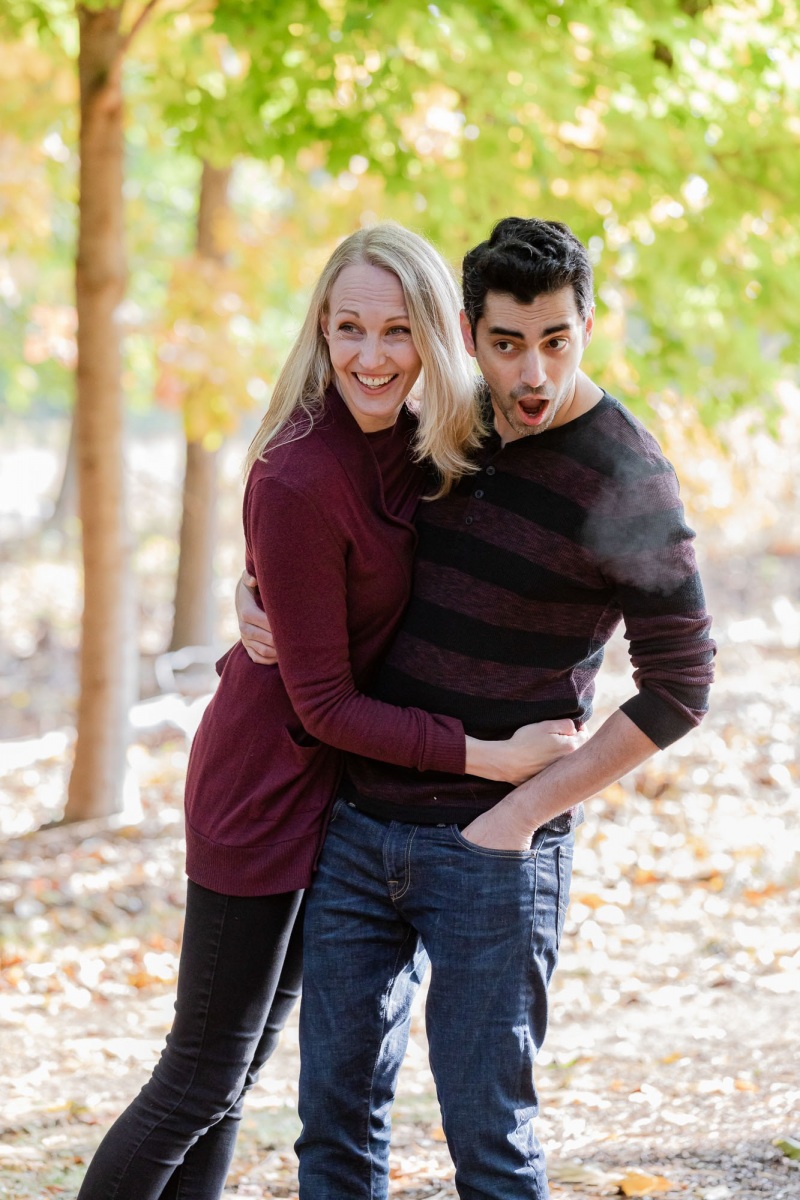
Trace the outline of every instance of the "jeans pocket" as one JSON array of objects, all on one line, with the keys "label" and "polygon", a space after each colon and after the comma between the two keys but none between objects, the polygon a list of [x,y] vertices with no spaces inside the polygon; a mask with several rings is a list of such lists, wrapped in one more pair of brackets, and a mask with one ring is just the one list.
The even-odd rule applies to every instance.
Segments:
[{"label": "jeans pocket", "polygon": [[343,797],[339,796],[333,802],[328,823],[328,829],[335,822],[346,802]]},{"label": "jeans pocket", "polygon": [[546,828],[541,827],[536,830],[532,838],[530,848],[521,851],[500,849],[482,846],[472,842],[465,837],[457,825],[451,825],[449,829],[454,840],[462,848],[479,857],[511,860],[521,862],[529,861],[535,857],[540,846],[549,832]]}]

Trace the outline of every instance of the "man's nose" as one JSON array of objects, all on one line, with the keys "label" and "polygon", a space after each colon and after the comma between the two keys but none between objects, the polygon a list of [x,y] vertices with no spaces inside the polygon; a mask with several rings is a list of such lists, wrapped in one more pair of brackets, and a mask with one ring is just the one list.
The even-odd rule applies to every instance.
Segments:
[{"label": "man's nose", "polygon": [[535,389],[541,387],[545,382],[547,377],[541,357],[537,352],[531,351],[525,355],[522,361],[520,380],[527,386]]}]

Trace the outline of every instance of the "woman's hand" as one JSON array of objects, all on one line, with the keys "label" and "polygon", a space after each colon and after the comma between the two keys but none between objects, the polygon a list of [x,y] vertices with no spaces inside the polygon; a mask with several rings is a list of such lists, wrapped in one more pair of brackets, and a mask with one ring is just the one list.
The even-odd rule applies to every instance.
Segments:
[{"label": "woman's hand", "polygon": [[269,624],[266,615],[256,602],[253,593],[256,583],[256,579],[245,571],[238,582],[235,595],[235,604],[242,643],[251,660],[258,664],[273,665],[277,663],[277,653]]},{"label": "woman's hand", "polygon": [[566,718],[540,722],[521,727],[507,740],[489,742],[467,737],[466,773],[519,785],[542,770],[551,763],[573,752],[587,740],[588,734],[585,730],[576,731],[573,720]]}]

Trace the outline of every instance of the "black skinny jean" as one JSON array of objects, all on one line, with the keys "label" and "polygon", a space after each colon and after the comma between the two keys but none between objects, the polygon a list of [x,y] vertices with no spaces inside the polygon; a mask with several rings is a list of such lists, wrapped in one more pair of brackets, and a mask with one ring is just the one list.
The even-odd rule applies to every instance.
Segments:
[{"label": "black skinny jean", "polygon": [[245,1095],[274,1048],[300,990],[302,958],[301,892],[249,898],[228,897],[189,882],[177,991],[176,1016],[165,1047],[149,1081],[108,1132],[95,1153],[78,1195],[78,1200],[220,1200],[233,1154]]}]

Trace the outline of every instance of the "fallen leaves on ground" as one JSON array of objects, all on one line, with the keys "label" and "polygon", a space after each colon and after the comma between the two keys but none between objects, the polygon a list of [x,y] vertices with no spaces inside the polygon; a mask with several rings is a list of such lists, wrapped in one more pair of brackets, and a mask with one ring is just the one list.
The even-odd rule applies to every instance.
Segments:
[{"label": "fallen leaves on ground", "polygon": [[[573,891],[554,985],[548,1037],[536,1071],[541,1108],[537,1129],[549,1155],[553,1200],[619,1195],[716,1200],[799,1200],[800,1184],[796,1115],[800,1108],[800,867],[800,772],[796,752],[800,716],[799,553],[781,541],[782,552],[736,550],[710,562],[705,572],[721,655],[711,713],[700,729],[587,805],[587,821],[578,833]],[[105,1127],[147,1078],[171,1020],[184,894],[181,796],[186,762],[186,730],[197,717],[196,698],[153,704],[139,715],[129,771],[141,798],[141,818],[46,828],[60,814],[71,751],[73,660],[59,630],[58,603],[46,638],[25,627],[5,654],[0,690],[16,740],[0,745],[0,834],[6,841],[0,878],[0,1059],[13,1065],[0,1083],[0,1194],[24,1200],[72,1194]],[[296,1198],[297,1031],[293,1022],[249,1100],[226,1195],[271,1200]],[[395,1112],[390,1195],[407,1200],[455,1198],[453,1174],[428,1065],[422,1006],[416,1011]],[[52,562],[40,580],[21,562],[0,614],[9,615],[27,594],[45,595],[55,579],[64,598],[74,595]],[[625,646],[613,643],[602,676],[601,705],[608,712],[631,693]]]},{"label": "fallen leaves on ground", "polygon": [[619,1184],[619,1189],[625,1197],[647,1197],[657,1193],[669,1192],[675,1189],[676,1185],[664,1177],[645,1174],[637,1171],[633,1171],[626,1173]]}]

